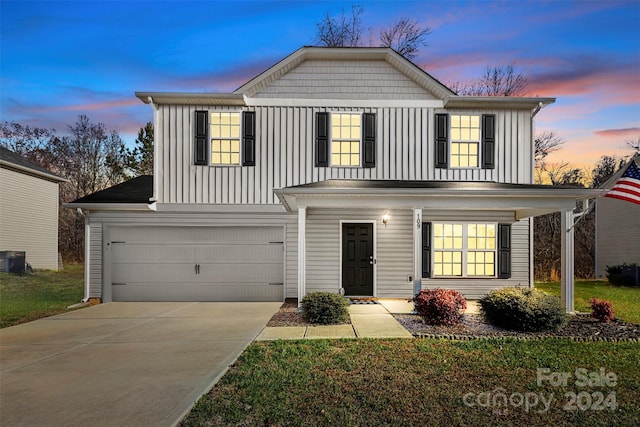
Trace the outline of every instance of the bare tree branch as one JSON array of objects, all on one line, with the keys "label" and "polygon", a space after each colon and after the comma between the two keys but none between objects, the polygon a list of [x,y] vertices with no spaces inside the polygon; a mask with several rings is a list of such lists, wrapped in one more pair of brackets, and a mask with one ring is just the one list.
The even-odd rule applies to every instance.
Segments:
[{"label": "bare tree branch", "polygon": [[536,135],[534,142],[535,146],[535,156],[534,156],[536,165],[540,164],[548,155],[560,149],[562,145],[566,142],[565,139],[559,136],[552,131],[545,131]]},{"label": "bare tree branch", "polygon": [[394,25],[387,29],[381,31],[380,36],[380,41],[382,46],[391,48],[395,50],[400,54],[410,60],[414,59],[417,55],[420,46],[427,46],[426,38],[431,32],[430,27],[422,27],[417,21],[405,18],[400,18]]},{"label": "bare tree branch", "polygon": [[362,35],[362,25],[360,16],[364,10],[361,6],[351,6],[351,17],[345,15],[344,7],[342,8],[340,16],[336,18],[331,17],[327,11],[322,21],[317,24],[318,30],[317,35],[317,39],[320,45],[331,47],[356,47],[361,45]]}]

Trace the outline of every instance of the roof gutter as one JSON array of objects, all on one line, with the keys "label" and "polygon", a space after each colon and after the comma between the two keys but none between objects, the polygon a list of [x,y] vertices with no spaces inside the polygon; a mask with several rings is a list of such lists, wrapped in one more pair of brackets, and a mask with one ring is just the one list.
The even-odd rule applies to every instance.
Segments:
[{"label": "roof gutter", "polygon": [[156,211],[156,202],[152,203],[62,203],[64,208],[79,209],[85,212],[98,210],[103,211]]},{"label": "roof gutter", "polygon": [[539,102],[538,106],[535,107],[532,112],[531,118],[534,118],[537,114],[542,109],[547,105],[542,102]]}]

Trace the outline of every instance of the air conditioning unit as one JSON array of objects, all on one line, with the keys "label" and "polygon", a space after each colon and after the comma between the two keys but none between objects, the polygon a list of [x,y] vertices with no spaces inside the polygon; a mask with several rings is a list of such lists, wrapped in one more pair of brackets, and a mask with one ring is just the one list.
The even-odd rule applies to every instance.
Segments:
[{"label": "air conditioning unit", "polygon": [[17,273],[24,273],[26,266],[26,251],[0,251],[0,271],[4,272]]}]

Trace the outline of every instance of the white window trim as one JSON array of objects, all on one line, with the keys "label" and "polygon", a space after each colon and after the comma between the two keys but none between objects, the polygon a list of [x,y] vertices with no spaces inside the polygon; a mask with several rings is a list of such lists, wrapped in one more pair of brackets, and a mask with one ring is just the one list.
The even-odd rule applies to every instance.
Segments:
[{"label": "white window trim", "polygon": [[[229,167],[233,168],[242,166],[242,138],[243,122],[243,118],[242,114],[243,110],[209,110],[208,124],[209,128],[208,130],[209,136],[208,146],[209,164],[208,166],[211,167],[220,168]],[[211,132],[213,124],[211,119],[212,113],[220,113],[239,114],[239,120],[240,124],[238,142],[239,140],[239,159],[238,163],[212,163],[212,142],[214,138],[211,136]],[[231,138],[224,138],[227,139],[233,139]],[[221,138],[215,138],[218,139],[223,139]]]},{"label": "white window trim", "polygon": [[[498,230],[499,224],[495,222],[469,221],[436,221],[432,222],[433,228],[431,234],[431,269],[433,278],[443,278],[448,279],[452,278],[459,279],[467,278],[480,279],[493,279],[497,277],[498,267]],[[435,248],[435,224],[462,224],[463,228],[462,241],[463,239],[463,248],[459,249],[442,249],[440,250]],[[468,245],[468,233],[467,224],[490,224],[495,226],[495,242],[494,249],[469,250]],[[462,252],[462,275],[435,275],[435,252],[456,252],[458,251]],[[467,256],[468,252],[494,252],[494,275],[467,275]]]},{"label": "white window trim", "polygon": [[[448,134],[449,139],[448,144],[448,162],[450,169],[463,170],[474,170],[481,169],[482,161],[482,114],[450,113],[448,127],[449,125]],[[455,115],[456,116],[477,116],[479,119],[479,137],[477,141],[467,140],[454,140],[452,137],[452,122],[451,117]],[[453,143],[477,143],[478,147],[478,166],[451,166],[452,160],[452,147]]]},{"label": "white window trim", "polygon": [[[341,111],[333,111],[329,113],[329,166],[336,168],[361,168],[363,163],[362,155],[363,156],[362,150],[363,146],[362,128],[363,124],[363,112]],[[332,160],[333,150],[333,128],[332,124],[333,118],[335,114],[341,114],[360,115],[360,135],[358,139],[359,147],[360,147],[359,154],[359,165],[334,165]],[[355,142],[355,140],[348,140],[352,142]]]}]

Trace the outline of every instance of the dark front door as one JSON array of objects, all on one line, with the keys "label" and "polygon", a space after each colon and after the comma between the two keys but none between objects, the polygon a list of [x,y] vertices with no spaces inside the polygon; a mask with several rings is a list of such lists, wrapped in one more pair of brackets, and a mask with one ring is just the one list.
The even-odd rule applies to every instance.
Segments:
[{"label": "dark front door", "polygon": [[347,296],[373,296],[373,270],[374,266],[373,235],[373,224],[369,223],[343,223],[342,228],[342,285]]}]

